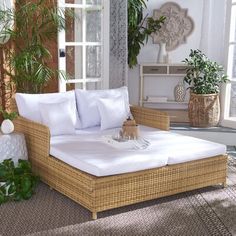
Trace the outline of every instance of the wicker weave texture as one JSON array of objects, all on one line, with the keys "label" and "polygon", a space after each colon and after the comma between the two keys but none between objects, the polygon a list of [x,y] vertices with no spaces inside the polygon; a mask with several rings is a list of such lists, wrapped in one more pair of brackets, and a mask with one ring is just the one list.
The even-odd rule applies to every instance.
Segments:
[{"label": "wicker weave texture", "polygon": [[163,130],[169,130],[170,124],[170,122],[168,114],[165,112],[163,112],[156,110],[153,109],[136,106],[131,106],[130,108],[133,116],[137,123],[140,124],[156,128]]},{"label": "wicker weave texture", "polygon": [[191,126],[200,127],[204,127],[215,126],[219,123],[220,115],[220,110],[219,95],[217,94],[197,94],[191,93],[190,97],[189,106],[189,116],[190,124]]},{"label": "wicker weave texture", "polygon": [[[25,134],[30,158],[34,172],[40,176],[43,181],[53,188],[77,202],[85,207],[93,213],[93,218],[96,219],[96,213],[101,211],[135,203],[178,193],[195,189],[220,183],[225,183],[226,179],[226,168],[227,156],[219,156],[181,164],[131,173],[104,177],[98,177],[88,174],[70,166],[67,164],[53,157],[49,156],[50,135],[49,130],[46,126],[33,122],[19,116],[14,122],[16,131],[21,132]],[[165,114],[160,113],[156,111],[152,112],[147,109],[133,108],[134,116],[138,123],[159,128],[164,127],[168,129],[169,121]]]}]

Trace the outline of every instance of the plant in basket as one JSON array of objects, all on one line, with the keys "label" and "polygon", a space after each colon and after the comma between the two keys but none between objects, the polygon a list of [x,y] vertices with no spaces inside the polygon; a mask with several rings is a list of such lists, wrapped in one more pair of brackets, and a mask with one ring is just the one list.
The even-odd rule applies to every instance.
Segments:
[{"label": "plant in basket", "polygon": [[203,53],[199,50],[190,50],[189,58],[185,58],[184,62],[189,66],[184,80],[190,87],[189,113],[190,125],[197,127],[204,127],[215,126],[219,123],[220,115],[220,104],[219,100],[220,86],[228,81],[227,77],[224,73],[224,68],[216,62],[212,61]]}]

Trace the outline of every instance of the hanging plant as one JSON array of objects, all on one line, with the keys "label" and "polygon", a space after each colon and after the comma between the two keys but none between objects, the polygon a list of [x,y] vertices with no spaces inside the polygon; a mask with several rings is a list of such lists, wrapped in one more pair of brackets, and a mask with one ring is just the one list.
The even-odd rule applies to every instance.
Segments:
[{"label": "hanging plant", "polygon": [[144,18],[143,15],[143,10],[147,7],[146,4],[145,0],[128,0],[128,63],[130,68],[132,68],[138,64],[137,60],[137,56],[138,56],[141,48],[144,44],[144,43],[148,41],[148,35],[149,37],[152,33],[156,33],[161,27],[165,20],[165,17],[163,16],[156,20],[151,17],[147,17],[147,14]]}]

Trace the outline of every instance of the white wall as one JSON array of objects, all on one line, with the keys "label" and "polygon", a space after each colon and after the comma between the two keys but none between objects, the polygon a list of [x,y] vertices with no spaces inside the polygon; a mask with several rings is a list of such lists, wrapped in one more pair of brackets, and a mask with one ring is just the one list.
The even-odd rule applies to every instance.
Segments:
[{"label": "white wall", "polygon": [[[225,4],[226,0],[172,0],[172,2],[176,2],[183,8],[188,8],[188,15],[192,17],[195,25],[192,34],[187,38],[187,42],[185,44],[181,44],[177,49],[169,52],[170,63],[178,63],[180,62],[189,55],[190,49],[200,49],[211,59],[223,64],[224,60],[224,55],[223,51],[224,45],[224,38]],[[139,68],[137,65],[134,69],[129,69],[128,78],[128,84],[131,104],[138,104],[139,96]],[[169,78],[163,82],[159,79],[151,81],[146,85],[146,90],[150,90],[149,94],[154,96],[153,92],[154,88],[161,89],[163,93],[167,93],[168,97],[173,97],[173,88],[178,82],[178,80]],[[158,44],[153,44],[151,37],[147,44],[142,48],[138,57],[138,63],[152,62],[152,63],[157,61],[158,49],[159,49]],[[168,1],[164,0],[149,0],[147,3],[147,12],[151,17],[153,14],[153,10],[159,8]]]}]

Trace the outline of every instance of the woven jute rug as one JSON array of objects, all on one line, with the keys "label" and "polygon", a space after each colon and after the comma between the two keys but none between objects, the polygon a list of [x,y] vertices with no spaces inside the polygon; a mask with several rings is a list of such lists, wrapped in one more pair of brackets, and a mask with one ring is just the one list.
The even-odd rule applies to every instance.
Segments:
[{"label": "woven jute rug", "polygon": [[[33,198],[27,201],[6,203],[0,206],[0,235],[5,236],[30,235],[37,236],[46,235],[150,235],[154,235],[167,236],[171,235],[188,236],[229,235],[236,235],[236,185],[231,183],[227,188],[216,187],[210,187],[199,190],[137,204],[107,211],[98,214],[99,219],[95,221],[91,220],[91,213],[83,207],[57,192],[49,189],[47,185],[40,183]],[[236,165],[234,160],[230,159],[229,164],[229,177],[236,178]]]}]

